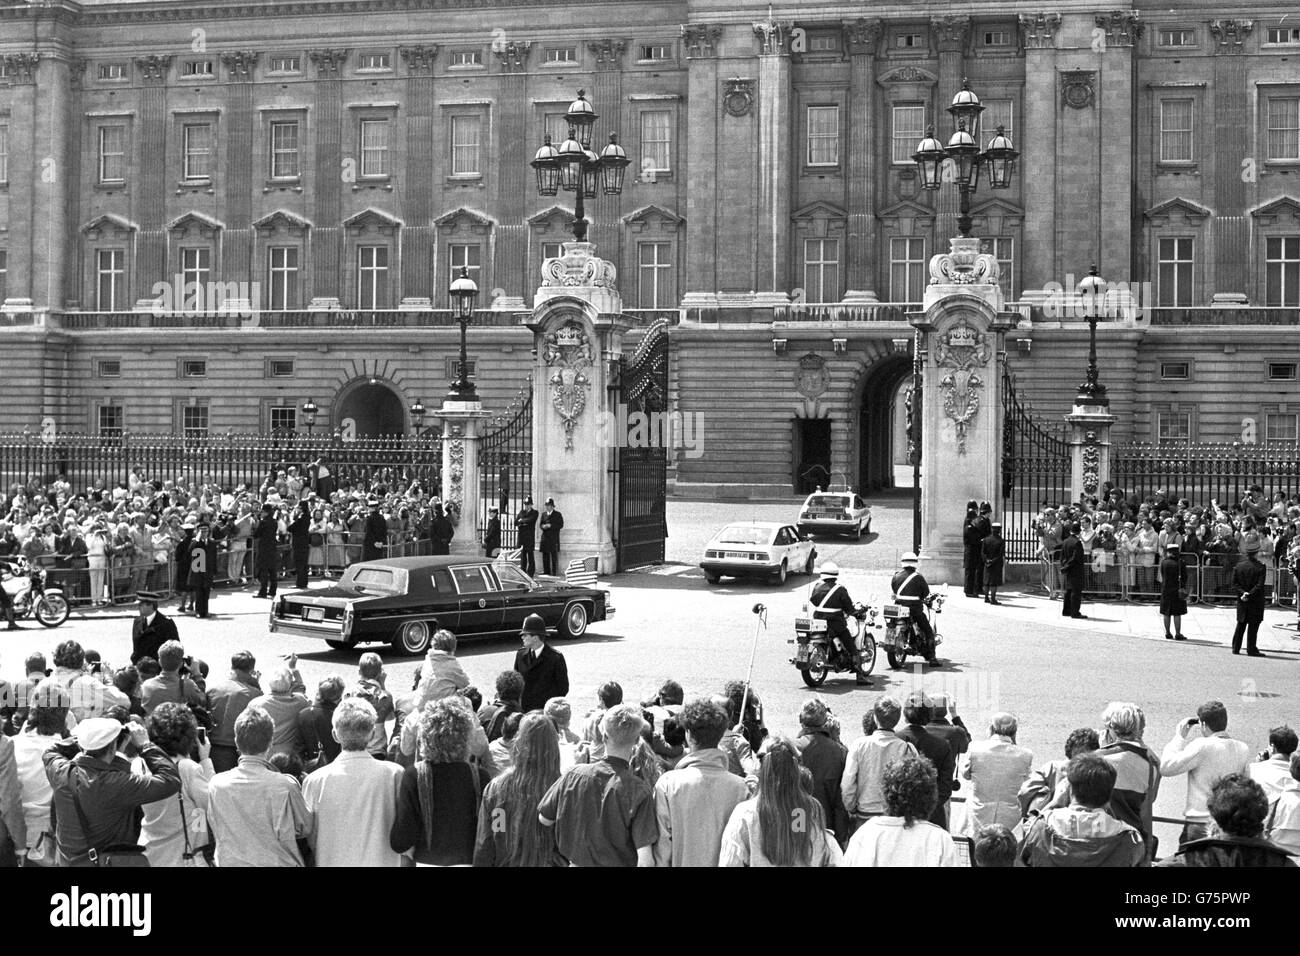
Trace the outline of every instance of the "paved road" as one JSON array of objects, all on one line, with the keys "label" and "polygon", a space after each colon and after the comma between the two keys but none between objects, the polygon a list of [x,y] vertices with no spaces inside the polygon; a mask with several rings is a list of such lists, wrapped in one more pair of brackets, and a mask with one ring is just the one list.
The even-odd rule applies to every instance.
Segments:
[{"label": "paved road", "polygon": [[[940,620],[942,666],[897,674],[879,660],[873,688],[857,689],[850,678],[829,681],[820,691],[843,721],[846,741],[860,736],[860,717],[881,693],[905,694],[914,687],[952,692],[966,721],[981,734],[992,711],[1008,710],[1021,716],[1020,740],[1041,760],[1059,757],[1064,739],[1073,727],[1095,725],[1107,700],[1134,700],[1147,710],[1150,743],[1159,751],[1177,724],[1207,698],[1222,698],[1230,708],[1230,732],[1258,748],[1265,747],[1269,728],[1283,722],[1300,723],[1299,641],[1272,625],[1294,620],[1294,611],[1269,611],[1260,645],[1274,656],[1261,660],[1232,656],[1222,644],[1231,633],[1230,611],[1195,608],[1186,620],[1190,641],[1178,644],[1163,641],[1158,617],[1149,605],[1084,605],[1091,621],[1062,621],[1058,603],[1012,592],[1001,609],[966,599],[956,587]],[[705,584],[700,570],[689,563],[713,531],[728,521],[758,518],[777,520],[791,513],[785,506],[671,501],[669,563],[652,571],[609,578],[617,613],[613,620],[594,626],[584,638],[559,645],[568,661],[575,712],[584,713],[604,680],[620,680],[629,699],[651,696],[666,677],[680,680],[689,695],[717,691],[727,679],[745,677],[759,619],[750,610],[758,601],[767,606],[767,629],[760,629],[753,678],[772,730],[794,732],[798,705],[810,694],[788,662],[791,621],[808,588],[809,579],[796,575],[779,587],[758,583]],[[357,653],[334,652],[307,638],[271,638],[265,629],[268,603],[246,592],[217,596],[212,608],[222,616],[210,621],[182,618],[180,631],[189,651],[212,662],[216,671],[235,649],[252,648],[264,673],[272,669],[276,655],[297,650],[309,687],[329,673],[352,674]],[[905,501],[892,501],[876,508],[872,537],[861,542],[818,542],[823,557],[839,561],[855,598],[884,594],[897,551],[909,547],[911,515]],[[120,617],[75,618],[57,631],[30,629],[0,639],[0,673],[13,680],[30,649],[51,650],[58,639],[74,638],[119,664],[128,657],[130,624]],[[470,677],[489,694],[495,674],[510,666],[518,642],[503,638],[462,647],[460,656]],[[409,688],[417,664],[381,649],[389,663],[390,688]],[[1174,779],[1163,788],[1156,812],[1180,816],[1185,785]]]}]

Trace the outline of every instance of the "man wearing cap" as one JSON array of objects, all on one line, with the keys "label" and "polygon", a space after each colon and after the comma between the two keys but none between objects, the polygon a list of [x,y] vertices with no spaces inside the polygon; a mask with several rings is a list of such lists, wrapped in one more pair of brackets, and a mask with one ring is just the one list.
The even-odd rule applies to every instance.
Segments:
[{"label": "man wearing cap", "polygon": [[1266,571],[1259,559],[1260,542],[1257,533],[1249,532],[1242,538],[1242,548],[1244,556],[1231,573],[1230,588],[1238,594],[1236,617],[1237,622],[1232,641],[1232,653],[1239,655],[1244,635],[1247,643],[1247,655],[1254,657],[1267,656],[1257,648],[1257,638],[1260,625],[1263,620],[1266,602]]},{"label": "man wearing cap", "polygon": [[161,597],[157,592],[142,591],[137,594],[139,614],[133,621],[132,632],[132,651],[130,660],[133,665],[145,657],[157,659],[159,651],[163,644],[169,641],[180,641],[174,621],[160,613],[158,608]]},{"label": "man wearing cap", "polygon": [[1005,545],[1002,533],[1002,523],[992,521],[989,533],[981,541],[981,555],[984,566],[983,582],[985,602],[994,605],[1001,604],[997,599],[997,589],[1003,581],[1005,554]]},{"label": "man wearing cap", "polygon": [[256,575],[259,583],[258,598],[276,597],[279,567],[278,542],[280,527],[276,506],[268,501],[262,508],[262,514],[254,529]]},{"label": "man wearing cap", "polygon": [[309,562],[311,517],[308,503],[304,500],[299,503],[287,528],[290,538],[290,552],[296,579],[295,586],[299,589],[306,589],[309,585]]},{"label": "man wearing cap", "polygon": [[191,547],[190,552],[188,577],[193,595],[193,609],[196,616],[205,619],[209,617],[209,600],[216,567],[217,556],[216,543],[211,539],[209,523],[203,522],[198,525],[198,533]]},{"label": "man wearing cap", "polygon": [[[146,727],[139,723],[125,725],[111,718],[88,718],[77,724],[74,739],[53,744],[43,755],[45,770],[52,787],[56,842],[61,866],[89,866],[88,853],[116,846],[138,845],[141,819],[139,807],[175,796],[182,786],[177,766],[165,752],[151,742]],[[142,774],[133,772],[131,763],[118,749],[129,742],[134,746],[146,769]]]},{"label": "man wearing cap", "polygon": [[1063,592],[1062,605],[1062,615],[1074,619],[1087,619],[1081,612],[1082,593],[1084,586],[1086,560],[1083,547],[1079,537],[1079,525],[1073,522],[1068,525],[1066,536],[1060,545],[1060,567]]},{"label": "man wearing cap", "polygon": [[484,554],[488,557],[495,557],[501,546],[501,527],[498,509],[494,507],[489,509],[489,519],[483,539]]},{"label": "man wearing cap", "polygon": [[176,613],[183,614],[190,610],[193,597],[193,586],[189,578],[191,562],[191,553],[195,543],[195,536],[198,526],[197,519],[191,516],[182,525],[183,538],[178,544],[175,551],[175,562],[176,574],[175,589],[180,596],[180,603]]},{"label": "man wearing cap", "polygon": [[365,521],[362,552],[362,561],[369,561],[379,560],[384,557],[387,542],[388,526],[386,521],[380,510],[380,500],[372,495],[367,501],[370,511]]},{"label": "man wearing cap", "polygon": [[524,505],[516,517],[515,524],[518,534],[518,545],[520,553],[520,566],[523,571],[531,576],[536,574],[534,550],[535,546],[535,530],[539,515],[533,504],[533,500],[530,496],[525,499]]},{"label": "man wearing cap", "polygon": [[900,558],[901,568],[891,579],[892,602],[908,609],[911,622],[923,639],[927,662],[933,663],[935,659],[935,635],[927,617],[925,609],[930,593],[928,583],[918,570],[919,558],[914,552],[907,552]]},{"label": "man wearing cap", "polygon": [[[814,619],[826,620],[828,637],[841,643],[852,661],[858,664],[858,650],[855,639],[847,626],[847,618],[854,613],[854,604],[845,587],[838,582],[839,568],[834,562],[826,561],[820,569],[820,580],[814,588],[810,597]],[[856,683],[860,686],[870,686],[870,680],[856,667]]]},{"label": "man wearing cap", "polygon": [[554,498],[548,498],[544,506],[544,511],[540,518],[540,526],[542,531],[541,546],[543,561],[543,573],[549,575],[558,574],[560,546],[560,532],[564,525],[563,515],[555,509]]},{"label": "man wearing cap", "polygon": [[520,635],[523,646],[517,653],[513,669],[524,677],[524,689],[521,700],[521,707],[524,712],[542,708],[551,697],[565,697],[570,689],[565,657],[546,642],[546,629],[544,621],[539,615],[531,614],[525,619]]},{"label": "man wearing cap", "polygon": [[979,514],[976,500],[968,500],[963,527],[964,567],[964,592],[967,597],[974,597],[981,591],[977,586],[979,568],[983,564],[979,551],[982,539],[976,525]]}]

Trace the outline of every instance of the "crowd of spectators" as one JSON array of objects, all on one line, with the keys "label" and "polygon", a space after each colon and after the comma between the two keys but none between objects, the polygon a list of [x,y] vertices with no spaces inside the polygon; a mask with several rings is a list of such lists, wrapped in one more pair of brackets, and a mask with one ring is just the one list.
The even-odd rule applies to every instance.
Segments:
[{"label": "crowd of spectators", "polygon": [[[983,731],[971,732],[948,696],[878,697],[862,719],[863,735],[845,745],[839,720],[819,696],[802,703],[797,736],[767,731],[762,700],[740,680],[690,694],[670,679],[649,699],[633,703],[618,682],[605,682],[587,707],[561,696],[527,708],[529,676],[513,669],[498,673],[486,701],[457,659],[455,636],[439,631],[410,688],[391,688],[381,657],[363,653],[355,674],[326,676],[310,698],[292,656],[265,677],[248,651],[235,654],[221,680],[174,641],[119,673],[71,640],[26,660],[22,678],[0,684],[0,864],[86,866],[93,854],[139,846],[150,866],[559,866],[1285,866],[1300,856],[1300,757],[1295,730],[1276,726],[1263,754],[1231,736],[1225,704],[1208,700],[1156,750],[1139,705],[1112,701],[1100,714],[1099,727],[1071,731],[1060,755],[1042,760],[1018,743],[1019,721],[1010,713],[993,713]],[[1152,810],[1163,779],[1186,776],[1184,825],[1176,846],[1160,846]]]},{"label": "crowd of spectators", "polygon": [[[184,556],[200,525],[208,525],[219,557],[212,579],[238,586],[253,580],[264,540],[276,540],[278,574],[333,576],[363,557],[366,524],[376,504],[386,526],[387,554],[445,554],[461,520],[456,502],[442,503],[435,491],[390,469],[378,469],[366,480],[338,480],[320,459],[307,466],[277,463],[259,485],[222,486],[212,482],[149,477],[139,466],[113,488],[100,479],[84,490],[73,488],[64,474],[47,484],[36,481],[9,486],[0,509],[0,561],[22,559],[51,569],[51,584],[60,585],[75,603],[97,605],[130,598],[140,591],[187,591]],[[262,538],[256,531],[266,515],[277,524],[273,535]]]}]

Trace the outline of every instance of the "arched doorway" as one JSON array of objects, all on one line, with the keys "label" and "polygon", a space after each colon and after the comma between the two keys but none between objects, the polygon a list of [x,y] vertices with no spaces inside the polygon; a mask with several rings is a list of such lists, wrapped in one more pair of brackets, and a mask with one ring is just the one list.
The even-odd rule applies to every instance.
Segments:
[{"label": "arched doorway", "polygon": [[401,397],[387,384],[375,379],[369,379],[345,389],[336,404],[335,427],[342,428],[348,419],[353,420],[356,438],[361,438],[406,435],[406,414]]},{"label": "arched doorway", "polygon": [[912,373],[912,358],[904,353],[883,358],[873,367],[863,387],[859,420],[859,486],[862,493],[911,486],[910,471],[902,467],[906,462],[906,432],[905,395]]}]

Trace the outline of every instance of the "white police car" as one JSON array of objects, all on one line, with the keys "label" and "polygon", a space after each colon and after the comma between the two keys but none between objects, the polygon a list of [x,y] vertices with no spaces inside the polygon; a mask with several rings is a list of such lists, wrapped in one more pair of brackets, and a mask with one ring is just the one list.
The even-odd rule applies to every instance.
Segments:
[{"label": "white police car", "polygon": [[781,584],[790,573],[813,574],[816,560],[816,551],[810,539],[802,535],[791,525],[773,522],[740,522],[726,527],[716,534],[707,545],[700,567],[704,570],[706,581],[714,585],[723,577],[768,577]]}]

